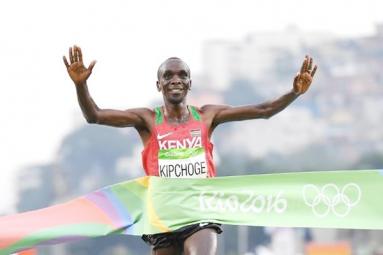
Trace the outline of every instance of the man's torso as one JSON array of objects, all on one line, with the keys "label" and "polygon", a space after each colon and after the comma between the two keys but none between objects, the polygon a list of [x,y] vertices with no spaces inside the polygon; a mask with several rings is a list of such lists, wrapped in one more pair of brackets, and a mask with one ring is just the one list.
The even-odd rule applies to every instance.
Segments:
[{"label": "man's torso", "polygon": [[188,108],[190,113],[187,122],[175,124],[169,123],[163,112],[162,108],[159,107],[155,109],[155,114],[153,118],[153,125],[150,136],[142,153],[143,166],[147,175],[153,175],[168,178],[205,178],[215,176],[215,168],[212,155],[213,146],[209,138],[209,129],[203,119],[202,113],[196,107],[190,106]]}]

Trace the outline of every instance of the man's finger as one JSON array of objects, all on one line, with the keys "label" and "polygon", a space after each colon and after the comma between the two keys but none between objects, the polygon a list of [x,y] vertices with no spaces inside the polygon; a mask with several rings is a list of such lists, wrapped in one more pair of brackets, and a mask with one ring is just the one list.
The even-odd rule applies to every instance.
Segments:
[{"label": "man's finger", "polygon": [[70,66],[65,56],[63,56],[63,60],[66,67],[68,69]]},{"label": "man's finger", "polygon": [[76,47],[78,48],[78,59],[81,64],[83,61],[82,56],[82,52],[80,47]]},{"label": "man's finger", "polygon": [[309,61],[310,58],[307,54],[305,57],[306,62],[305,60],[305,65],[304,72],[307,72],[308,71]]},{"label": "man's finger", "polygon": [[309,63],[307,69],[309,72],[312,68],[313,60],[310,56],[309,59]]},{"label": "man's finger", "polygon": [[300,73],[303,73],[304,71],[305,66],[306,58],[305,58],[302,64],[300,71]]},{"label": "man's finger", "polygon": [[306,54],[304,61],[303,61],[300,73],[303,74],[305,71],[306,73],[308,62],[308,57]]},{"label": "man's finger", "polygon": [[70,63],[73,64],[74,63],[73,54],[72,47],[70,47],[69,50],[69,55]]},{"label": "man's finger", "polygon": [[89,71],[92,72],[94,65],[95,67],[96,61],[95,60],[91,62],[88,68]]},{"label": "man's finger", "polygon": [[296,84],[296,83],[300,74],[298,71],[296,75],[294,78],[294,83],[292,84]]},{"label": "man's finger", "polygon": [[75,44],[74,47],[74,61],[76,62],[80,61],[78,59],[78,48]]},{"label": "man's finger", "polygon": [[311,77],[314,77],[315,73],[317,69],[317,65],[315,65],[312,72],[311,73]]}]

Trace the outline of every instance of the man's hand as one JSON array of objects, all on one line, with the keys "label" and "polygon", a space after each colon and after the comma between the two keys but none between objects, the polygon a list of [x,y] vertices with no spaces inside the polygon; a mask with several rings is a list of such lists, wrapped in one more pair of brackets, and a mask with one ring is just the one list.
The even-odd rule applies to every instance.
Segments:
[{"label": "man's hand", "polygon": [[95,64],[96,64],[96,61],[92,61],[87,69],[83,64],[82,53],[80,47],[74,45],[74,48],[70,47],[69,49],[69,53],[70,65],[68,62],[65,56],[63,56],[63,60],[66,67],[69,75],[71,79],[72,79],[76,86],[85,84],[86,81],[89,77]]},{"label": "man's hand", "polygon": [[299,95],[303,94],[307,91],[311,84],[314,76],[317,69],[317,65],[316,64],[313,68],[313,59],[310,57],[306,55],[306,56],[303,62],[300,72],[295,76],[293,86],[293,90],[295,94]]}]

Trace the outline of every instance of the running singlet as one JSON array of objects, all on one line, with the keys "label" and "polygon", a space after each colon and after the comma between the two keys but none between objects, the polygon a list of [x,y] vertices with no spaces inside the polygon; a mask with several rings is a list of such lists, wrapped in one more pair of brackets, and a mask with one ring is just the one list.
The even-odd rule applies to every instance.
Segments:
[{"label": "running singlet", "polygon": [[167,122],[166,118],[163,114],[160,107],[155,108],[155,126],[149,141],[142,152],[142,156],[143,166],[147,175],[158,176],[168,178],[201,178],[214,177],[216,174],[212,156],[213,146],[208,137],[207,129],[201,119],[200,114],[195,107],[189,106],[190,117],[188,121],[184,123],[174,125]]}]

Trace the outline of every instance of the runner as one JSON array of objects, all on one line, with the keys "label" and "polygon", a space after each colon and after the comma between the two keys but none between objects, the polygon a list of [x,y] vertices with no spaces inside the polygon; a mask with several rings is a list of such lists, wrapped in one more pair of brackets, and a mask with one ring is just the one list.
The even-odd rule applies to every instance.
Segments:
[{"label": "runner", "polygon": [[[210,137],[217,126],[226,122],[262,118],[267,119],[286,108],[290,104],[300,95],[305,93],[311,85],[317,66],[313,66],[313,59],[307,55],[303,62],[301,69],[294,78],[292,89],[284,95],[274,100],[260,104],[234,107],[227,105],[205,105],[201,107],[192,106],[187,104],[187,96],[192,87],[190,70],[186,63],[178,58],[170,58],[164,61],[160,66],[157,73],[157,90],[162,93],[164,104],[154,109],[144,108],[137,108],[125,110],[100,109],[90,96],[87,85],[87,80],[91,74],[96,62],[92,61],[87,69],[84,65],[82,52],[79,46],[69,47],[69,63],[65,55],[63,59],[69,75],[75,85],[78,99],[82,112],[88,123],[94,123],[117,127],[134,127],[140,136],[144,147],[142,155],[143,166],[147,175],[153,175],[168,178],[208,178],[216,175],[212,154],[213,147],[210,141]],[[204,255],[216,254],[217,246],[217,234],[222,232],[219,225],[211,223],[201,223],[180,229],[171,233],[148,235],[141,237],[152,246],[152,255],[176,255],[180,254],[191,255],[199,254]]]}]

